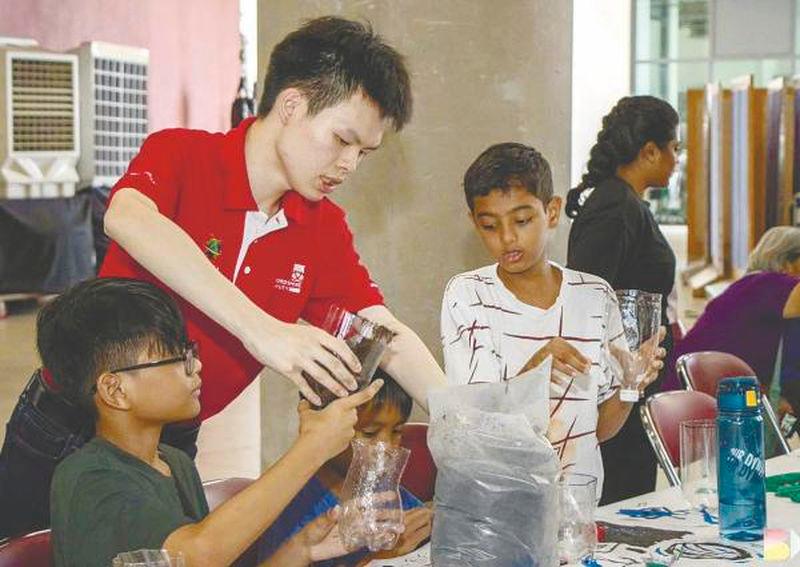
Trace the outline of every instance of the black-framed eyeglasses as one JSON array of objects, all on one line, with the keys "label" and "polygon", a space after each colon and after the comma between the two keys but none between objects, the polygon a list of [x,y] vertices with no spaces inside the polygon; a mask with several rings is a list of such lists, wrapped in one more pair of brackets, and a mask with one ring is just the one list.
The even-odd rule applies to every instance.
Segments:
[{"label": "black-framed eyeglasses", "polygon": [[189,342],[186,346],[182,355],[158,361],[143,363],[126,367],[114,369],[108,372],[115,373],[163,366],[179,362],[184,362],[184,370],[187,376],[191,376],[196,371],[196,362],[198,359],[198,346],[196,342]]}]

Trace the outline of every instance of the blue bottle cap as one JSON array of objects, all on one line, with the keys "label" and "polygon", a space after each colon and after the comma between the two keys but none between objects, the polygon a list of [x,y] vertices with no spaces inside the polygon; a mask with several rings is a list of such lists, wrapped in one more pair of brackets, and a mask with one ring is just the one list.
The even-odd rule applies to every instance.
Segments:
[{"label": "blue bottle cap", "polygon": [[724,379],[719,382],[717,391],[718,409],[721,411],[743,411],[754,410],[759,407],[760,399],[760,385],[756,377],[750,376],[744,376],[740,377],[733,377]]}]

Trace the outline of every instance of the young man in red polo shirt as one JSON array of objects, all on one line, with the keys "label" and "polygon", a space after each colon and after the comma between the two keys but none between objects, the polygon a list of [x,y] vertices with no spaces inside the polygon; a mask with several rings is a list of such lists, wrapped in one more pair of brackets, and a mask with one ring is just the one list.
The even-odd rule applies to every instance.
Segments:
[{"label": "young man in red polo shirt", "polygon": [[[363,24],[333,17],[314,19],[279,42],[271,56],[258,116],[224,135],[176,128],[153,133],[113,190],[105,220],[106,231],[112,239],[100,276],[130,277],[154,282],[170,291],[178,300],[186,319],[189,336],[199,344],[205,365],[200,420],[212,416],[229,404],[267,366],[289,377],[312,403],[319,401],[302,373],[343,397],[355,385],[353,375],[360,365],[346,344],[315,327],[296,323],[300,319],[320,325],[330,305],[340,305],[397,332],[381,364],[415,400],[424,405],[429,387],[445,384],[443,373],[422,341],[383,306],[383,297],[360,262],[342,210],[327,199],[356,169],[362,159],[380,146],[386,128],[400,129],[410,120],[412,104],[409,77],[401,56]],[[9,425],[0,465],[0,536],[46,525],[46,492],[54,464],[83,441],[85,433],[75,431],[80,418],[44,384],[47,380],[35,374]],[[16,432],[26,427],[30,414],[55,416],[45,428],[32,428],[48,451],[28,451]],[[194,456],[197,425],[167,430],[163,439]]]}]

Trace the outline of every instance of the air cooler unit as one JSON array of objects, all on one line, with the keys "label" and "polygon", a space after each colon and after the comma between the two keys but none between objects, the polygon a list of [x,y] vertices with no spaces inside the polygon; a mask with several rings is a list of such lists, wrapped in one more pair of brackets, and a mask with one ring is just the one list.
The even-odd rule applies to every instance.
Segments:
[{"label": "air cooler unit", "polygon": [[130,161],[138,152],[148,130],[147,77],[149,54],[147,49],[94,41],[83,44],[71,52],[78,55],[81,68],[80,86],[81,98],[81,155],[78,168],[82,187],[112,186],[125,172]]},{"label": "air cooler unit", "polygon": [[0,51],[0,111],[3,117],[0,121],[0,198],[68,197],[74,195],[78,179],[76,164],[79,155],[78,62],[76,55],[52,53],[38,49],[2,47]]}]

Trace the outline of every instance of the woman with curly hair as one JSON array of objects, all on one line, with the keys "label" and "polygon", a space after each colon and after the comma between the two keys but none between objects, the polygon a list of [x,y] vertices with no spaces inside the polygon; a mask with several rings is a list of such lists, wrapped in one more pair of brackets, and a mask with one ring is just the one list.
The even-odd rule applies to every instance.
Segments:
[{"label": "woman with curly hair", "polygon": [[[600,276],[615,289],[635,289],[662,294],[662,323],[669,329],[667,318],[667,299],[673,289],[676,263],[674,254],[643,197],[647,187],[666,187],[677,162],[678,143],[677,138],[678,114],[667,102],[651,96],[623,97],[604,118],[580,185],[568,192],[565,212],[573,221],[569,236],[568,267]],[[618,434],[600,446],[606,477],[601,504],[610,503],[655,490],[656,461],[645,435],[638,412],[635,408]],[[663,375],[646,389],[646,395],[658,391]],[[669,331],[662,346],[669,351],[673,343]]]}]

